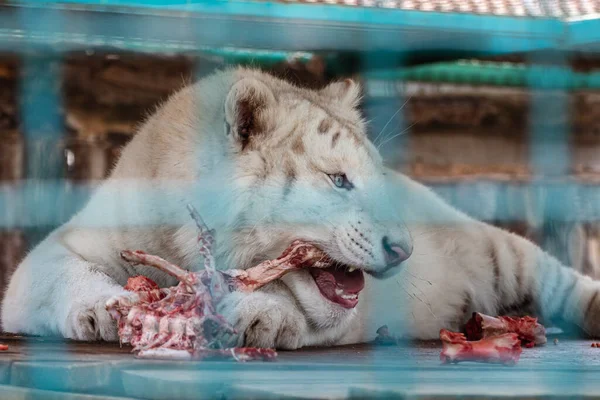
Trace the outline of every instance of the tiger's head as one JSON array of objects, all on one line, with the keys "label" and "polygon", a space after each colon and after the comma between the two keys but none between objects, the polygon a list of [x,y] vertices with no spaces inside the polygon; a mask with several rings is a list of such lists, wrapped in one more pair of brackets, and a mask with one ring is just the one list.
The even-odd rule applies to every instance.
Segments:
[{"label": "tiger's head", "polygon": [[233,215],[229,234],[219,244],[219,258],[230,268],[246,268],[268,259],[276,258],[296,238],[315,244],[335,261],[330,268],[322,269],[311,268],[287,274],[283,279],[314,326],[324,328],[336,326],[351,315],[360,298],[366,274],[375,278],[385,278],[394,274],[411,255],[412,245],[410,234],[398,216],[399,204],[394,205],[386,190],[386,172],[380,154],[367,137],[365,123],[357,107],[360,99],[360,86],[351,80],[334,83],[318,91],[299,88],[261,72],[236,68],[223,86],[222,108],[212,120],[212,129],[218,133],[219,151],[231,168],[224,178],[233,189],[227,212]]}]

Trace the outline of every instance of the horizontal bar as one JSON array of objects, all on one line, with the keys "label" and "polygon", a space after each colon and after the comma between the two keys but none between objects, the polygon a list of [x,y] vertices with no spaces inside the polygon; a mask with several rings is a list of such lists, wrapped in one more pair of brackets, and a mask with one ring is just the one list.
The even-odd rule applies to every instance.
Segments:
[{"label": "horizontal bar", "polygon": [[[600,185],[592,185],[575,182],[543,182],[525,183],[480,181],[464,183],[428,185],[450,204],[478,219],[489,221],[539,221],[550,219],[557,221],[574,222],[600,221]],[[76,184],[66,181],[43,181],[27,180],[14,185],[5,184],[0,186],[0,228],[9,229],[60,225],[69,220],[73,214],[84,206],[96,188],[98,184]],[[166,204],[170,197],[166,196],[164,187],[153,189],[151,183],[144,188],[125,194],[120,190],[106,194],[107,201],[103,203],[103,208],[90,220],[90,224],[96,227],[118,226],[122,223],[140,223],[139,216],[125,216],[132,221],[124,221],[119,215],[118,222],[112,225],[111,216],[120,214],[124,211],[114,199],[120,199],[124,196],[141,196],[147,204],[151,200],[153,205]],[[407,214],[402,217],[409,222],[441,223],[452,222],[441,216],[437,219],[418,220],[410,214],[410,209],[403,200],[400,190],[389,204],[395,208],[395,204]],[[158,221],[152,216],[140,216],[147,222],[141,223],[148,225],[171,223],[177,224],[188,222],[183,205],[181,215],[185,220]],[[211,194],[210,190],[203,192],[208,196],[214,196],[213,204],[228,203],[218,188]],[[306,189],[307,195],[311,191]]]},{"label": "horizontal bar", "polygon": [[[27,0],[0,6],[0,50],[22,51],[22,45],[37,47],[59,52],[95,48],[105,48],[165,53],[197,51],[203,47],[232,47],[297,51],[386,51],[399,52],[448,50],[486,54],[499,54],[550,49],[555,48],[563,32],[563,23],[557,19],[511,17],[336,6],[332,5],[286,4],[277,2],[217,1],[202,1],[177,5],[149,4],[133,1],[113,1],[61,4],[45,1]],[[33,21],[45,21],[62,18],[69,23],[61,24],[58,31],[31,28],[26,30],[15,13],[25,10]]]},{"label": "horizontal bar", "polygon": [[566,42],[568,48],[582,52],[600,52],[600,14],[586,17],[568,20],[568,36]]}]

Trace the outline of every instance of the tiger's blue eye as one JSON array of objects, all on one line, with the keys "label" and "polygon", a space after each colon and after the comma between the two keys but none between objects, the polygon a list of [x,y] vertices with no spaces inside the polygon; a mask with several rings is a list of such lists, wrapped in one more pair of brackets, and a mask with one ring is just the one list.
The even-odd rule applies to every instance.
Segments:
[{"label": "tiger's blue eye", "polygon": [[354,187],[353,185],[348,179],[345,174],[331,174],[329,176],[335,186],[339,188],[350,190]]},{"label": "tiger's blue eye", "polygon": [[340,175],[335,175],[334,178],[334,184],[338,187],[342,188],[344,184],[344,177]]}]

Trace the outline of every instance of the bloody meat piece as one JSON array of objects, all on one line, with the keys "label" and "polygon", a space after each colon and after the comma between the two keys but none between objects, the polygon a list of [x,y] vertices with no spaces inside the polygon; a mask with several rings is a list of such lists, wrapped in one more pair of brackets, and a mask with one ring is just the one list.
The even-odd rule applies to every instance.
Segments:
[{"label": "bloody meat piece", "polygon": [[462,343],[467,341],[467,340],[464,334],[459,332],[454,332],[447,330],[444,329],[440,330],[440,339],[441,339],[443,343]]},{"label": "bloody meat piece", "polygon": [[524,346],[529,348],[538,345],[544,345],[547,341],[544,326],[538,323],[536,318],[530,317],[514,318],[506,316],[497,317],[493,317],[480,313],[474,312],[470,320],[466,323],[465,328],[466,338],[472,341],[500,335],[506,333],[517,333],[519,338]]},{"label": "bloody meat piece", "polygon": [[180,282],[176,287],[160,289],[150,278],[139,276],[130,278],[125,287],[130,293],[109,299],[106,308],[118,324],[118,331],[121,343],[130,343],[139,357],[166,359],[188,359],[229,358],[241,361],[256,359],[270,360],[276,357],[275,351],[270,349],[228,348],[237,341],[236,331],[223,317],[216,313],[216,304],[227,294],[236,290],[248,292],[255,290],[293,270],[307,266],[316,267],[329,267],[331,261],[323,252],[311,245],[301,241],[294,241],[278,259],[266,261],[248,270],[216,270],[212,253],[214,242],[214,232],[208,229],[196,211],[190,206],[190,212],[199,229],[198,241],[201,253],[204,257],[204,270],[197,272],[189,272],[157,256],[147,254],[141,251],[124,251],[120,254],[127,262],[155,267],[177,278]]},{"label": "bloody meat piece", "polygon": [[159,286],[153,281],[149,278],[140,275],[129,279],[127,283],[124,288],[125,290],[137,292],[143,291],[160,290]]},{"label": "bloody meat piece", "polygon": [[440,332],[440,339],[442,340],[443,348],[439,358],[444,363],[456,363],[466,361],[507,364],[508,365],[514,365],[519,359],[522,350],[520,345],[520,341],[516,333],[506,333],[498,336],[490,337],[476,341],[467,341],[466,337],[461,333],[457,333],[442,329]]},{"label": "bloody meat piece", "polygon": [[9,346],[8,345],[0,344],[0,351],[4,351],[8,350]]}]

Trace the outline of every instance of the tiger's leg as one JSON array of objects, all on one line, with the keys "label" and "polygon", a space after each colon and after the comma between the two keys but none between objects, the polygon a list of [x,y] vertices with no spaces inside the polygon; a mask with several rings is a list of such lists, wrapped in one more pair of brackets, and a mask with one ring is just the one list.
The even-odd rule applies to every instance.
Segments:
[{"label": "tiger's leg", "polygon": [[482,252],[481,257],[487,262],[489,282],[488,289],[489,293],[475,293],[475,297],[490,296],[496,299],[495,314],[522,313],[534,313],[547,323],[551,321],[561,324],[574,324],[591,336],[600,335],[600,283],[566,266],[534,244],[526,239],[491,226],[482,224],[481,229]]}]

